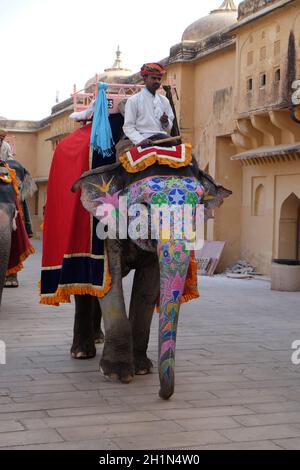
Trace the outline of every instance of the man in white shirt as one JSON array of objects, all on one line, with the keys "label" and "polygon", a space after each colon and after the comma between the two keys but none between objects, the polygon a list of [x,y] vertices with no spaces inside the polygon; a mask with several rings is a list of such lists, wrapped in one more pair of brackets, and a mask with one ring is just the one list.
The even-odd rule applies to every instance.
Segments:
[{"label": "man in white shirt", "polygon": [[142,91],[130,97],[127,101],[125,108],[125,119],[123,129],[126,136],[132,141],[134,145],[140,145],[144,146],[151,145],[151,137],[160,133],[160,137],[167,137],[170,133],[173,125],[174,115],[168,99],[156,91],[160,88],[162,76],[167,72],[160,64],[152,63],[142,65],[141,74],[144,79],[145,87]]},{"label": "man in white shirt", "polygon": [[0,129],[0,160],[6,161],[7,160],[10,158],[13,158],[12,151],[10,145],[6,142],[4,140],[7,134],[6,130],[2,129]]}]

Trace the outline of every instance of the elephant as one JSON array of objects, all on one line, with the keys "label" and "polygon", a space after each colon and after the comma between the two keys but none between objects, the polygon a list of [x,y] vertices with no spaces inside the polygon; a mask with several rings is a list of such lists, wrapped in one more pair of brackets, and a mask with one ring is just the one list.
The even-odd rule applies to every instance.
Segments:
[{"label": "elephant", "polygon": [[[163,236],[156,239],[133,239],[121,237],[119,229],[116,237],[106,238],[106,244],[111,281],[111,287],[108,293],[99,300],[104,322],[105,340],[99,368],[105,376],[126,383],[132,382],[134,374],[146,374],[152,371],[153,365],[147,354],[150,329],[153,313],[159,298],[159,369],[160,387],[159,396],[163,399],[169,399],[174,392],[175,374],[174,376],[176,337],[180,305],[190,261],[190,253],[185,239],[177,239],[172,235],[166,243]],[[81,200],[84,207],[96,217],[104,202],[117,202],[120,195],[127,196],[131,204],[139,203],[147,207],[154,203],[160,205],[159,197],[154,198],[155,188],[159,189],[163,201],[170,201],[173,196],[189,197],[194,204],[201,204],[204,193],[209,193],[210,197],[205,204],[208,217],[213,208],[220,205],[232,192],[220,186],[216,185],[212,179],[198,168],[194,157],[191,165],[175,169],[165,165],[154,164],[140,172],[131,174],[126,171],[120,163],[98,168],[85,173],[73,186],[73,192],[81,187]],[[76,296],[76,309],[74,331],[74,339],[72,349],[75,357],[81,350],[92,355],[94,351],[94,312],[88,307],[90,300],[85,296]],[[128,319],[126,313],[122,285],[122,277],[127,275],[131,269],[135,269]],[[101,234],[103,227],[100,222],[99,226]]]},{"label": "elephant", "polygon": [[[19,237],[22,241],[22,254],[28,249],[26,256],[30,253],[34,252],[33,248],[30,244],[26,233],[25,228],[20,216],[16,210],[19,206],[19,202],[32,195],[36,189],[35,184],[29,174],[21,164],[16,159],[10,159],[5,162],[0,161],[0,257],[1,261],[0,268],[0,305],[1,307],[2,294],[7,270],[10,257],[12,239],[13,235],[13,229],[19,228]],[[13,182],[11,176],[6,164],[8,164],[10,169],[15,171],[16,178]],[[16,191],[19,192],[18,202],[16,196]],[[16,189],[15,185],[19,186]]]}]

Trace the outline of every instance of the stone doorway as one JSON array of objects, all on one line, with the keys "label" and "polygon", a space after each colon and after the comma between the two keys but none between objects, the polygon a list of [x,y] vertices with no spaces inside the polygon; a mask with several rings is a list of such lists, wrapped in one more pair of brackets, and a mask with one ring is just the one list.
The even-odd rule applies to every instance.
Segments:
[{"label": "stone doorway", "polygon": [[282,204],[280,217],[279,230],[279,243],[278,258],[296,260],[300,260],[300,199],[293,193],[291,193]]}]

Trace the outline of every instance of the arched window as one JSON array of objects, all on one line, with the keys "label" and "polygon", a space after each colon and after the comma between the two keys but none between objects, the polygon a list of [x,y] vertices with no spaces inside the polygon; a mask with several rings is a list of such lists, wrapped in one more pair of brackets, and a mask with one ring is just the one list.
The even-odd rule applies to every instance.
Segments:
[{"label": "arched window", "polygon": [[300,259],[300,200],[294,193],[290,193],[292,194],[283,202],[281,210],[279,228],[279,251],[278,249],[279,258],[290,259]]},{"label": "arched window", "polygon": [[258,184],[260,185],[256,188],[254,202],[254,216],[261,216],[265,214],[265,188],[263,184]]}]

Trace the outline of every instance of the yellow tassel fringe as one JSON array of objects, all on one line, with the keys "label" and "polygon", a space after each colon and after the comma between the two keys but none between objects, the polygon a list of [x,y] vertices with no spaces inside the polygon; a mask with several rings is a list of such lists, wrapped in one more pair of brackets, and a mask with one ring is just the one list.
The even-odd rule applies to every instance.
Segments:
[{"label": "yellow tassel fringe", "polygon": [[29,249],[24,252],[24,253],[20,255],[18,264],[12,268],[8,269],[6,272],[6,276],[9,276],[17,273],[23,269],[23,263],[27,258],[27,257],[36,252],[35,248],[31,245],[30,245]]},{"label": "yellow tassel fringe", "polygon": [[181,295],[180,303],[185,303],[191,300],[193,300],[199,298],[200,296],[197,285],[197,261],[196,261],[194,253],[193,253],[190,260],[187,277],[185,282],[185,286],[184,291],[182,297]]},{"label": "yellow tassel fringe", "polygon": [[96,297],[102,298],[109,292],[111,285],[111,276],[107,273],[105,281],[103,288],[97,288],[91,285],[84,284],[78,285],[59,287],[54,294],[50,296],[41,294],[40,299],[40,304],[56,306],[59,306],[60,303],[71,303],[70,295],[90,295]]}]

